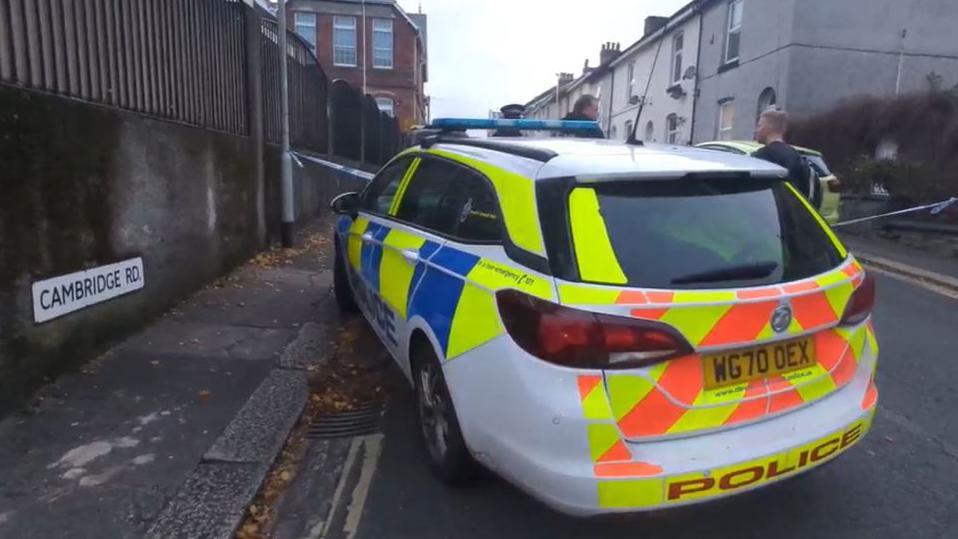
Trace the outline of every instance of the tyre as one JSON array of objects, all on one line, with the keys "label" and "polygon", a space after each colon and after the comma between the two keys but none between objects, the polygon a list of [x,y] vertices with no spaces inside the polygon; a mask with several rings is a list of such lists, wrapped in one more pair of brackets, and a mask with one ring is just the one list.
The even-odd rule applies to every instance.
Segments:
[{"label": "tyre", "polygon": [[348,313],[357,313],[359,309],[352,290],[350,286],[343,254],[341,250],[337,245],[335,252],[334,271],[334,281],[333,285],[336,302],[340,311]]},{"label": "tyre", "polygon": [[446,484],[460,484],[475,478],[476,464],[465,444],[451,397],[438,360],[430,344],[415,347],[413,361],[414,377],[417,400],[417,417],[430,466],[434,474]]}]

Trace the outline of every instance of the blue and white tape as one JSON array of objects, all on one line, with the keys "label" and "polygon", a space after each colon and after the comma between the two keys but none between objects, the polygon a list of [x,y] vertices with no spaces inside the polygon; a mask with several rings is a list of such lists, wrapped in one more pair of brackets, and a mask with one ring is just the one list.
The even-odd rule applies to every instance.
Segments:
[{"label": "blue and white tape", "polygon": [[290,153],[292,157],[302,169],[303,165],[300,159],[304,159],[333,169],[367,181],[371,180],[375,174],[364,171],[312,156],[291,151]]}]

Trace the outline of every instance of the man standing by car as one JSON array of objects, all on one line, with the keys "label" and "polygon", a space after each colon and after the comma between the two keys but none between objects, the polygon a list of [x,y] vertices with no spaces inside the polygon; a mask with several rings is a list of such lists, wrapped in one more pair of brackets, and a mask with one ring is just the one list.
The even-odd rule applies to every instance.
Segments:
[{"label": "man standing by car", "polygon": [[809,166],[798,152],[784,141],[784,136],[788,126],[788,116],[786,112],[778,110],[766,110],[760,116],[754,135],[756,141],[765,145],[751,155],[751,156],[774,163],[788,170],[788,179],[793,186],[808,199],[812,201],[814,188],[811,184],[811,171]]},{"label": "man standing by car", "polygon": [[[576,100],[573,107],[574,110],[561,119],[564,121],[597,121],[599,110],[598,98],[589,94],[584,94]],[[603,132],[597,127],[593,129],[582,129],[575,132],[573,136],[580,138],[605,138]]]}]

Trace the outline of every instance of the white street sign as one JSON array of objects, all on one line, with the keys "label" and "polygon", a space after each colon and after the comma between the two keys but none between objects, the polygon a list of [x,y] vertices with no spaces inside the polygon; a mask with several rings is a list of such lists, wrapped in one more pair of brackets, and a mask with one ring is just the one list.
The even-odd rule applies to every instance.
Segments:
[{"label": "white street sign", "polygon": [[142,258],[138,257],[116,263],[35,282],[32,286],[35,323],[41,323],[87,307],[144,288],[145,278]]}]

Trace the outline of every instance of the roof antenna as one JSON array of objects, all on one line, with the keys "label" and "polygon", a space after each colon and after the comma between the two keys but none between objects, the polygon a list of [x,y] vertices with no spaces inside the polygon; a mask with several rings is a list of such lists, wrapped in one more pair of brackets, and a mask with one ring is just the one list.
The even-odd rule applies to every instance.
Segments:
[{"label": "roof antenna", "polygon": [[641,116],[647,99],[648,92],[663,42],[665,41],[664,36],[665,31],[669,28],[667,24],[662,30],[663,36],[659,40],[656,50],[651,69],[649,73],[643,94],[632,129],[628,136],[626,143],[632,145],[641,145],[644,143],[636,138],[636,134]]}]

